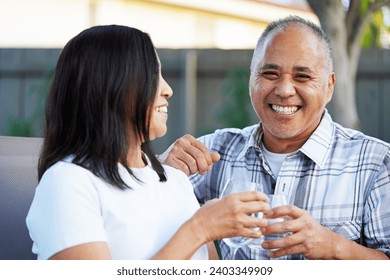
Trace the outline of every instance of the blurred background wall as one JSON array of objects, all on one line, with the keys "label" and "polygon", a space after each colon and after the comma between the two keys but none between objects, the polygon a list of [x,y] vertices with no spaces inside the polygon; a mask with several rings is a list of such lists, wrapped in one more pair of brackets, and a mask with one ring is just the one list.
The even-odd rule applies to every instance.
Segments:
[{"label": "blurred background wall", "polygon": [[[154,143],[156,152],[162,152],[177,138],[186,133],[199,136],[221,127],[232,126],[240,127],[257,122],[249,101],[248,90],[248,80],[250,60],[259,35],[269,21],[292,14],[296,14],[318,23],[318,19],[308,7],[305,1],[293,1],[218,0],[208,1],[152,0],[148,1],[90,0],[0,0],[0,135],[42,136],[43,108],[52,73],[62,47],[71,38],[89,26],[103,24],[122,24],[136,27],[150,34],[155,44],[162,63],[163,75],[174,91],[169,107],[168,134]],[[386,49],[370,48],[363,51],[359,64],[357,79],[357,106],[361,122],[361,131],[390,142],[390,114],[386,108],[390,105],[390,51]],[[332,112],[332,103],[327,107]]]}]

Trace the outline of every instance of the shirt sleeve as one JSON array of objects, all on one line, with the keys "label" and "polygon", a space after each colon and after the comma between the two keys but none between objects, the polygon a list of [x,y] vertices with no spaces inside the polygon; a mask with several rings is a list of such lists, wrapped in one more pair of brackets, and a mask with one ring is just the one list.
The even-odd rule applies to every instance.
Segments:
[{"label": "shirt sleeve", "polygon": [[[194,189],[194,192],[200,204],[204,204],[208,199],[210,196],[210,189],[207,183],[210,179],[209,179],[212,174],[212,172],[208,172],[205,174],[201,175],[198,173],[193,174],[189,176],[189,178]],[[206,146],[209,150],[214,151],[216,151],[212,149],[213,145],[213,140],[214,134],[209,134],[198,138],[198,140]]]},{"label": "shirt sleeve", "polygon": [[379,171],[366,203],[365,208],[366,215],[364,224],[367,225],[364,229],[365,240],[368,247],[384,252],[390,259],[390,206],[390,155],[389,152],[385,158],[385,163]]},{"label": "shirt sleeve", "polygon": [[33,253],[37,254],[39,259],[48,259],[53,255],[65,249],[78,245],[91,242],[106,241],[106,238],[99,199],[99,194],[96,188],[98,180],[95,176],[86,169],[70,163],[60,162],[50,168],[43,176],[38,186],[26,220],[33,243]]}]

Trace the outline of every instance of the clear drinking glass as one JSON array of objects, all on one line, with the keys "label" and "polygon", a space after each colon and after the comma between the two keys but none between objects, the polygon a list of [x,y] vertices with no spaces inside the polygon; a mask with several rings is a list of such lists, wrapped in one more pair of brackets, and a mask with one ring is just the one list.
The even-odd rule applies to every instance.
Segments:
[{"label": "clear drinking glass", "polygon": [[[268,195],[270,202],[270,207],[273,208],[280,206],[286,205],[288,204],[286,196],[282,194],[275,194],[271,195]],[[276,234],[272,234],[264,236],[264,241],[277,239],[280,238],[284,237],[290,233],[283,232],[283,233]],[[280,218],[270,219],[268,220],[270,224],[272,224],[285,221],[283,217],[278,217]],[[269,259],[276,260],[282,260],[288,258],[285,256],[277,258],[271,258]],[[278,249],[274,249],[272,250],[276,250]]]},{"label": "clear drinking glass", "polygon": [[[246,191],[255,191],[256,189],[256,184],[251,182],[241,181],[235,181],[231,179],[229,179],[226,183],[221,193],[220,198],[234,193]],[[230,250],[230,259],[235,259],[235,256],[238,249],[244,246],[250,242],[251,238],[244,237],[240,236],[235,236],[237,237],[224,238],[223,241],[229,246]]]},{"label": "clear drinking glass", "polygon": [[[250,239],[247,245],[251,250],[263,250],[261,246],[261,245],[264,240],[264,236],[262,234],[262,236],[258,238],[254,238]],[[259,212],[258,213],[254,213],[251,215],[257,218],[262,219],[264,218],[264,214],[263,212]],[[254,189],[257,190],[262,190],[261,186],[260,185],[256,183],[251,183],[254,185]],[[261,230],[258,228],[253,229],[257,231]]]}]

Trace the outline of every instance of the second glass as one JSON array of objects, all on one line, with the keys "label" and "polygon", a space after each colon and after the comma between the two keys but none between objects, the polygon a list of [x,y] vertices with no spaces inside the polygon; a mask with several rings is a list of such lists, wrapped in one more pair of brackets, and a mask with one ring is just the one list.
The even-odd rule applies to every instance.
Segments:
[{"label": "second glass", "polygon": [[[260,238],[250,240],[247,245],[250,249],[254,251],[256,258],[264,259],[279,260],[283,260],[288,258],[286,256],[278,258],[269,258],[268,250],[262,248],[262,242],[265,241],[281,238],[287,235],[289,233],[281,233],[277,234],[264,235]],[[270,208],[274,208],[280,206],[286,205],[288,204],[286,196],[281,194],[272,194],[267,196],[269,197]],[[285,221],[281,216],[280,218],[270,219],[268,220],[270,224],[272,224]],[[263,217],[263,213],[257,213],[258,217],[261,218]],[[276,248],[272,250],[277,250]]]},{"label": "second glass", "polygon": [[[228,195],[239,192],[248,191],[255,191],[256,189],[256,183],[243,181],[235,181],[231,179],[229,179],[226,183],[219,197],[221,198]],[[224,238],[223,241],[225,243],[229,246],[231,255],[229,259],[235,259],[236,253],[238,249],[244,246],[250,242],[252,238],[249,238],[241,236],[235,236],[237,237]]]}]

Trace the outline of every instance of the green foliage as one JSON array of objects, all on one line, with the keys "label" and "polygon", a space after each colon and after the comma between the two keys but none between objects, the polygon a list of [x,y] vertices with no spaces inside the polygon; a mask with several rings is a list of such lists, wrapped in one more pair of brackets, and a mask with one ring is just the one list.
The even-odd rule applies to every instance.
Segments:
[{"label": "green foliage", "polygon": [[[29,120],[24,117],[9,117],[6,122],[6,135],[12,136],[16,136],[27,137],[37,136],[35,132],[35,128],[40,126],[43,122],[44,118],[44,109],[47,95],[51,81],[54,73],[54,69],[50,69],[45,73],[43,82],[35,87],[32,87],[28,93],[34,98],[36,102],[36,106]],[[40,136],[40,133],[37,134]]]},{"label": "green foliage", "polygon": [[376,2],[376,0],[361,0],[360,11],[360,15],[363,15],[368,11],[369,7],[371,4]]},{"label": "green foliage", "polygon": [[33,124],[31,120],[27,120],[20,118],[11,117],[7,119],[6,127],[7,135],[12,136],[16,136],[31,137],[33,133]]},{"label": "green foliage", "polygon": [[52,81],[54,74],[54,68],[49,68],[51,69],[48,69],[44,76],[44,78],[43,82],[34,89],[33,88],[33,93],[36,97],[37,102],[36,107],[32,116],[35,123],[37,123],[42,124],[44,120],[44,112],[46,103],[47,95],[49,91]]},{"label": "green foliage", "polygon": [[[372,19],[370,23],[366,27],[363,33],[362,37],[361,44],[363,48],[377,47],[384,48],[389,48],[389,42],[384,42],[382,38],[386,36],[390,37],[390,26],[386,25],[382,8],[372,14]],[[362,13],[367,12],[369,4],[375,2],[375,0],[366,0],[361,2],[360,11]],[[383,8],[388,8],[387,6]]]},{"label": "green foliage", "polygon": [[238,68],[230,71],[224,81],[222,86],[221,95],[222,104],[221,108],[218,112],[218,119],[224,127],[233,127],[242,128],[253,123],[254,119],[252,106],[250,101],[249,92],[249,77],[250,73],[248,68],[243,69]]}]

